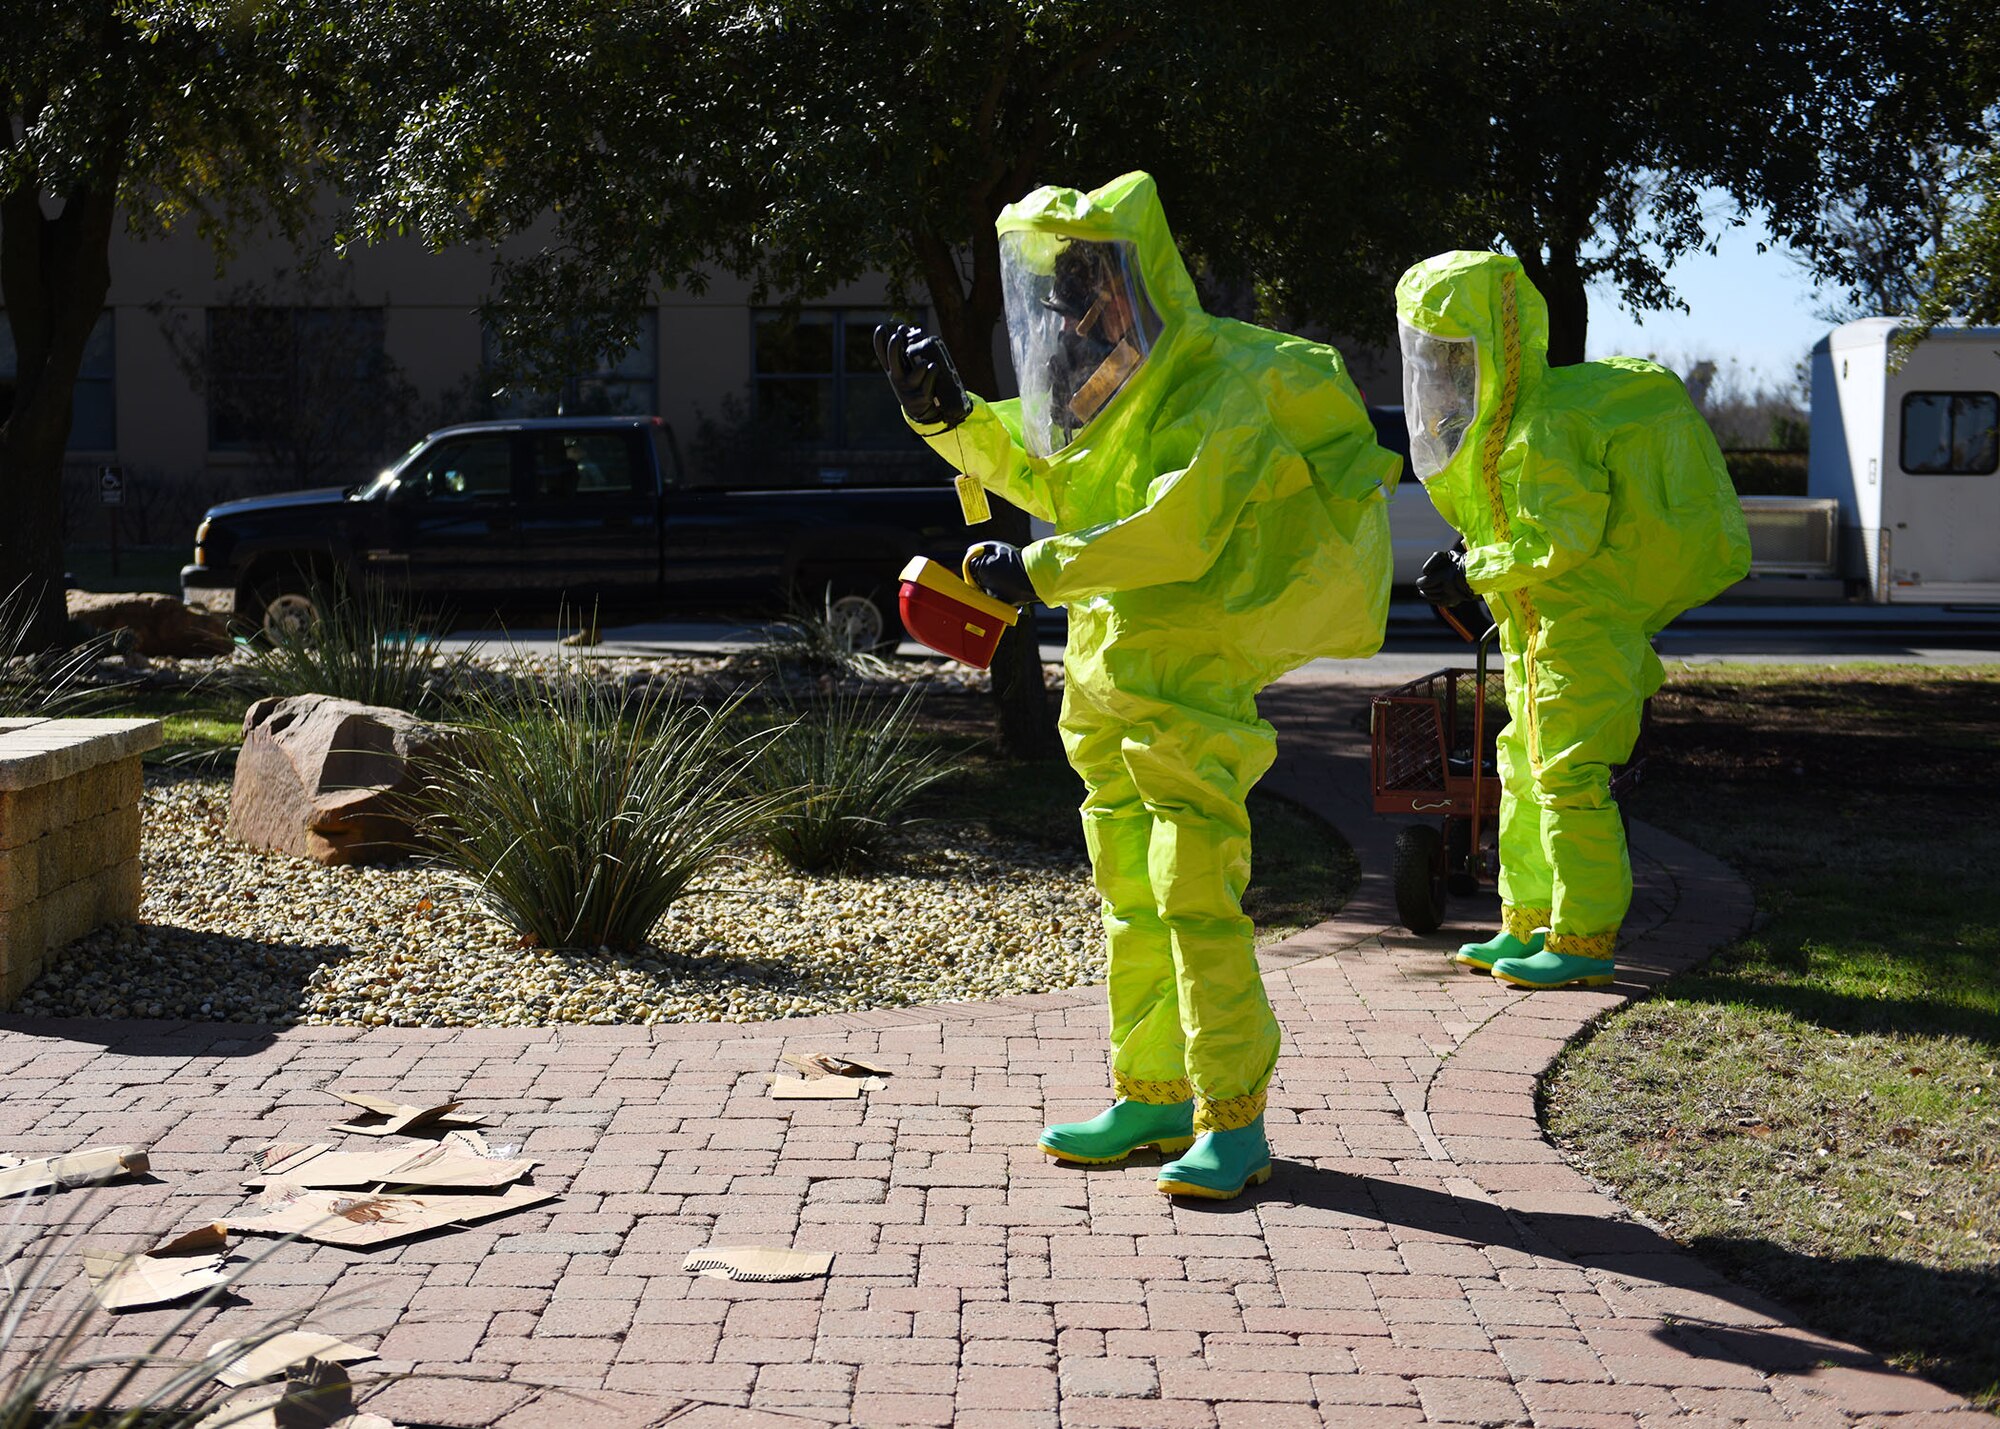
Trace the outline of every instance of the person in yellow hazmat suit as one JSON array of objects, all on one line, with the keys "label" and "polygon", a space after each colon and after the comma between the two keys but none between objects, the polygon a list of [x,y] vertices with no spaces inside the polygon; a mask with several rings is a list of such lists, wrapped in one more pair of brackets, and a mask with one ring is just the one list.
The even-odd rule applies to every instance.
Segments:
[{"label": "person in yellow hazmat suit", "polygon": [[1417,583],[1420,595],[1442,606],[1484,597],[1499,627],[1510,721],[1499,740],[1502,929],[1489,941],[1462,946],[1455,961],[1517,986],[1540,989],[1611,982],[1618,930],[1630,903],[1631,876],[1621,816],[1609,788],[1610,767],[1632,755],[1644,702],[1664,680],[1650,639],[1676,615],[1711,598],[1747,573],[1750,547],[1740,505],[1714,438],[1677,377],[1654,363],[1622,357],[1551,369],[1546,360],[1548,325],[1545,303],[1513,257],[1461,250],[1410,267],[1396,289],[1412,467],[1441,515],[1463,535],[1463,551],[1433,553]]},{"label": "person in yellow hazmat suit", "polygon": [[1400,459],[1378,447],[1363,403],[1333,348],[1204,313],[1148,175],[1131,172],[1092,192],[1045,186],[998,217],[1004,304],[1020,398],[990,402],[964,393],[941,342],[917,328],[878,329],[876,345],[914,429],[953,466],[1056,529],[1022,550],[987,542],[968,553],[971,577],[997,599],[1066,606],[1069,626],[1060,735],[1086,790],[1081,816],[1107,933],[1114,1106],[1090,1121],[1046,1127],[1040,1148],[1066,1162],[1110,1164],[1147,1145],[1178,1156],[1158,1172],[1162,1192],[1223,1199],[1270,1175],[1262,1113],[1281,1038],[1255,962],[1252,925],[1239,906],[1251,865],[1246,795],[1275,757],[1273,728],[1258,716],[1254,696],[1275,677],[1315,657],[1371,654],[1382,640],[1391,567],[1386,500],[1399,475]]}]

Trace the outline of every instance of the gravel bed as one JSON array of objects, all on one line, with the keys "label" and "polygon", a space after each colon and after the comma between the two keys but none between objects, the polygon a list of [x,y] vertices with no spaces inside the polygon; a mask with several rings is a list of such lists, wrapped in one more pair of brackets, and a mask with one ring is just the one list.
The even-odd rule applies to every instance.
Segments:
[{"label": "gravel bed", "polygon": [[141,832],[145,891],[139,924],[100,929],[59,954],[13,1010],[38,1015],[170,1018],[285,1025],[515,1026],[566,1023],[732,1022],[1052,990],[1101,980],[1103,947],[1097,902],[1084,860],[961,827],[918,825],[900,831],[868,874],[805,877],[765,854],[746,855],[712,871],[703,890],[685,895],[656,928],[653,945],[632,956],[528,949],[448,874],[414,860],[388,866],[330,868],[241,846],[225,835],[229,790],[225,780],[149,775]]},{"label": "gravel bed", "polygon": [[[839,687],[885,687],[922,683],[937,689],[967,694],[989,694],[991,673],[940,657],[900,657],[871,661],[839,674],[776,662],[755,650],[729,656],[603,653],[586,646],[559,654],[495,650],[482,647],[465,657],[465,670],[475,678],[544,677],[581,668],[595,678],[637,691],[658,685],[695,698],[725,696],[752,685],[801,692]],[[101,683],[159,689],[191,689],[206,685],[243,685],[252,678],[252,656],[241,649],[215,657],[113,657],[101,662],[93,674]],[[1045,686],[1059,692],[1064,682],[1061,662],[1043,664]],[[440,668],[449,663],[451,657],[439,657]]]}]

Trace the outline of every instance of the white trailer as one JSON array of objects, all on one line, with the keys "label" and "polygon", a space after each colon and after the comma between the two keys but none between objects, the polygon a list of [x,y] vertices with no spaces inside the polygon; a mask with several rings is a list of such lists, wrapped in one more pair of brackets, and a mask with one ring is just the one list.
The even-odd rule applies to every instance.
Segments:
[{"label": "white trailer", "polygon": [[1898,365],[1893,343],[1899,320],[1874,318],[1844,324],[1813,347],[1807,503],[1771,498],[1769,517],[1759,519],[1757,498],[1745,500],[1760,572],[1800,571],[1781,557],[1818,554],[1787,545],[1782,535],[1811,529],[1811,506],[1838,517],[1830,563],[1852,597],[1883,604],[2000,605],[2000,327],[1937,327]]}]

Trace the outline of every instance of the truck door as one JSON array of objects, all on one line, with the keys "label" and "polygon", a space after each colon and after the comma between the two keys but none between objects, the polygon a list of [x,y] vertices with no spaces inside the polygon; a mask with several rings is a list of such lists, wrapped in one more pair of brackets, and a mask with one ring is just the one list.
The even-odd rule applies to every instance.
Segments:
[{"label": "truck door", "polygon": [[364,553],[371,573],[393,583],[399,576],[413,595],[455,607],[462,616],[474,620],[502,603],[513,587],[516,567],[515,508],[516,433],[487,432],[444,438],[418,456],[399,474],[394,500],[396,542]]},{"label": "truck door", "polygon": [[519,509],[520,586],[545,602],[564,601],[578,609],[599,601],[608,606],[647,604],[657,599],[660,557],[658,507],[645,433],[633,427],[602,430],[541,430],[526,432],[526,493]]}]

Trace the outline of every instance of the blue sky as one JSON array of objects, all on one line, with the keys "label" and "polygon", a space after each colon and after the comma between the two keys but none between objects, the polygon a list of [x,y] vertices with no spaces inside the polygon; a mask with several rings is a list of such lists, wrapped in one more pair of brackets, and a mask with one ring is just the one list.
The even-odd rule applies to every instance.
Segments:
[{"label": "blue sky", "polygon": [[1642,320],[1621,309],[1612,290],[1592,289],[1586,354],[1591,358],[1620,354],[1652,357],[1683,373],[1694,359],[1708,357],[1727,367],[1733,358],[1744,380],[1771,385],[1788,384],[1793,369],[1830,325],[1813,314],[1821,302],[1806,274],[1778,247],[1758,254],[1757,242],[1768,237],[1761,223],[1755,219],[1722,235],[1716,256],[1695,252],[1672,267],[1668,279],[1691,310],[1647,313]]}]

